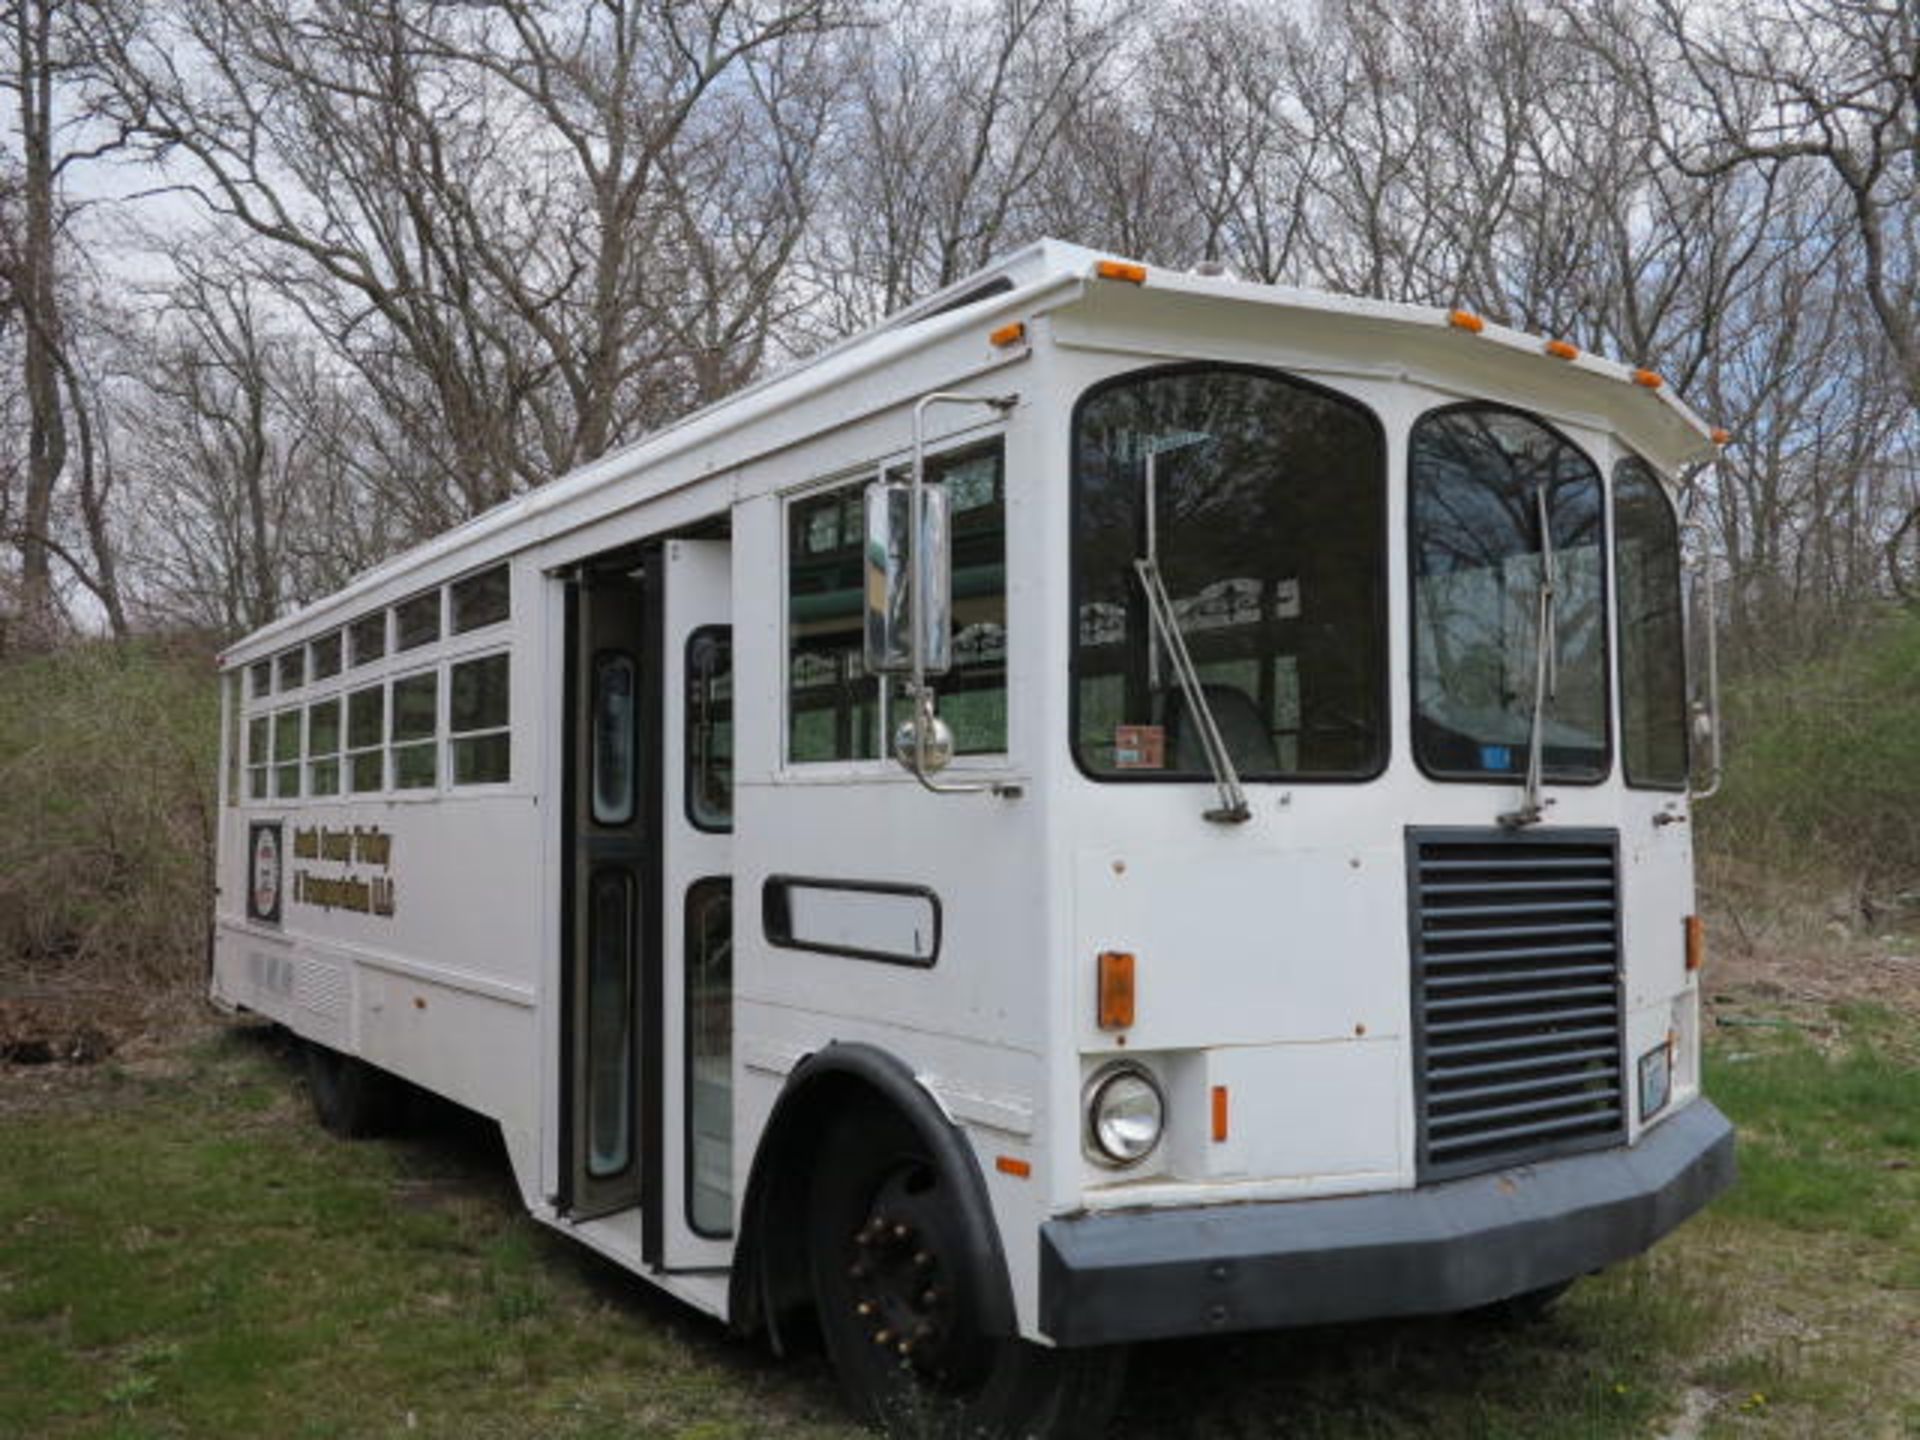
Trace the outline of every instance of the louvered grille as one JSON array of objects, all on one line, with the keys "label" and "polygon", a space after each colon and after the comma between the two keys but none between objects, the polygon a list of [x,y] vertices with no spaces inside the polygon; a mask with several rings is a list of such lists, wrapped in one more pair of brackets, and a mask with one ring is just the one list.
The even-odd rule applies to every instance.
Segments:
[{"label": "louvered grille", "polygon": [[1489,832],[1413,832],[1409,834],[1419,1163],[1422,1178],[1442,1178],[1623,1140],[1626,1114],[1616,841],[1612,832],[1559,832],[1547,837]]}]

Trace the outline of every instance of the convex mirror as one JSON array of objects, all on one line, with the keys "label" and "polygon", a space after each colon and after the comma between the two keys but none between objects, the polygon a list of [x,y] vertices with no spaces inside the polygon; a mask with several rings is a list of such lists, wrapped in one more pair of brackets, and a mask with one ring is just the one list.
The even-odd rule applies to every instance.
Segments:
[{"label": "convex mirror", "polygon": [[912,488],[908,480],[889,478],[873,482],[865,492],[864,592],[865,627],[864,661],[869,674],[913,674],[912,610],[916,551],[921,593],[922,675],[940,675],[950,669],[952,623],[950,498],[944,484],[926,483],[921,486],[922,514],[918,546],[912,545]]}]

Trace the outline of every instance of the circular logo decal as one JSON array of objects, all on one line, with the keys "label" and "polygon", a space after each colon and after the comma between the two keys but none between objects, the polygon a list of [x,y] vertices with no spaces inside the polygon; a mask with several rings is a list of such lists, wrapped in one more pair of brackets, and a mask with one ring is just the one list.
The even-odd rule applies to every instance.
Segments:
[{"label": "circular logo decal", "polygon": [[252,900],[255,914],[262,917],[271,917],[278,911],[281,868],[278,831],[263,826],[256,831],[253,853]]}]

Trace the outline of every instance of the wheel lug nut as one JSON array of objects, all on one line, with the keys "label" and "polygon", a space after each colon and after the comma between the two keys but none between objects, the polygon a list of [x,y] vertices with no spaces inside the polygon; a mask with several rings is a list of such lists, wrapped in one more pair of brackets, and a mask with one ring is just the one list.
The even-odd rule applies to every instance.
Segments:
[{"label": "wheel lug nut", "polygon": [[903,1223],[893,1225],[892,1230],[893,1237],[897,1240],[903,1240],[907,1238],[911,1232],[909,1227]]},{"label": "wheel lug nut", "polygon": [[904,1358],[911,1354],[913,1347],[913,1341],[909,1339],[900,1341],[896,1347],[897,1353]]},{"label": "wheel lug nut", "polygon": [[874,1308],[870,1302],[862,1301],[856,1305],[856,1313],[862,1317],[868,1317],[872,1315]]},{"label": "wheel lug nut", "polygon": [[932,1307],[940,1301],[940,1293],[937,1288],[930,1287],[921,1295],[921,1304],[926,1307]]},{"label": "wheel lug nut", "polygon": [[933,1258],[930,1252],[922,1250],[914,1254],[913,1261],[915,1266],[922,1269],[929,1268],[933,1262]]},{"label": "wheel lug nut", "polygon": [[892,1333],[889,1329],[883,1328],[875,1333],[873,1337],[874,1343],[883,1347],[891,1343],[893,1338]]},{"label": "wheel lug nut", "polygon": [[865,1280],[870,1273],[866,1265],[857,1262],[849,1268],[848,1275],[855,1280]]}]

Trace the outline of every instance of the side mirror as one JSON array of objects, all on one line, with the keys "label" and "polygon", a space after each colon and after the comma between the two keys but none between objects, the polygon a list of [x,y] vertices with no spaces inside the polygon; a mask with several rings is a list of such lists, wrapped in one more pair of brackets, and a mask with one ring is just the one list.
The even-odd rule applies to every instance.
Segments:
[{"label": "side mirror", "polygon": [[[864,663],[868,672],[883,675],[914,675],[918,659],[920,675],[943,675],[951,666],[952,619],[950,498],[944,484],[923,483],[919,544],[913,544],[912,487],[905,479],[883,479],[870,484],[865,493],[864,592],[865,623]],[[920,655],[914,653],[912,615],[915,584],[920,590]]]}]

